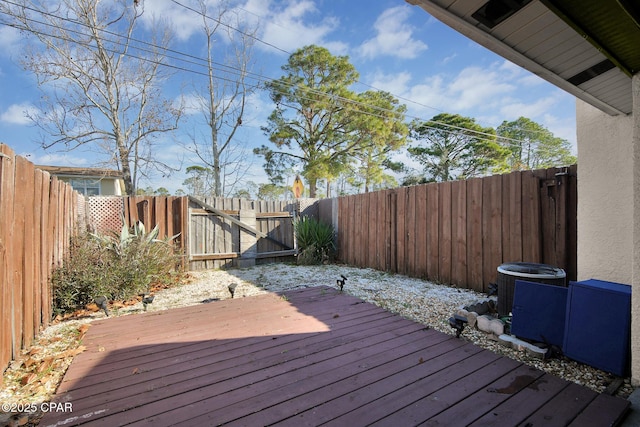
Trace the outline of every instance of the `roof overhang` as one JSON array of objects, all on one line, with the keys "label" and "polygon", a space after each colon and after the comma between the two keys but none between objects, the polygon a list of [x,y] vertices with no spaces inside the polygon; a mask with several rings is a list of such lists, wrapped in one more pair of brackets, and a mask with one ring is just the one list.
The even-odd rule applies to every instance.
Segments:
[{"label": "roof overhang", "polygon": [[38,165],[35,168],[48,172],[52,175],[62,177],[75,178],[73,177],[82,178],[100,179],[109,178],[122,179],[123,175],[122,172],[116,170],[101,168],[88,168],[74,167],[60,166]]},{"label": "roof overhang", "polygon": [[632,100],[631,77],[640,71],[640,6],[637,0],[405,0],[411,4],[418,5],[434,17],[483,46],[611,115],[630,114],[633,109]]}]

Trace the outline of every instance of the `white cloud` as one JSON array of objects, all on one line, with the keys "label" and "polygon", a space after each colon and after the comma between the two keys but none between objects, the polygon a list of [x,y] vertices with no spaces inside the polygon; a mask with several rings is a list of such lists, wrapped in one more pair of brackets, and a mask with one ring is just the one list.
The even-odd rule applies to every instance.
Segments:
[{"label": "white cloud", "polygon": [[411,82],[412,76],[409,72],[403,71],[405,72],[393,73],[389,73],[377,72],[367,77],[367,81],[369,85],[377,89],[386,91],[393,94],[402,94],[406,93],[409,87],[409,83]]},{"label": "white cloud", "polygon": [[[257,29],[256,48],[271,53],[286,54],[304,46],[314,44],[324,46],[334,54],[344,55],[348,52],[348,43],[326,40],[327,36],[339,27],[339,19],[332,16],[321,16],[313,0],[292,0],[277,2],[266,0],[234,1],[224,15],[218,36],[225,40],[227,30],[233,34],[235,29],[251,33]],[[195,0],[179,0],[184,7],[169,0],[153,0],[145,3],[145,15],[143,15],[147,28],[151,28],[154,24],[154,19],[160,18],[170,23],[178,40],[183,42],[199,36],[202,31],[202,17],[199,13],[200,8]],[[208,0],[208,16],[214,19],[220,18],[220,1]],[[213,26],[215,21],[210,21]]]},{"label": "white cloud", "polygon": [[367,58],[373,58],[382,55],[386,55],[406,59],[416,58],[420,53],[429,47],[423,42],[413,38],[413,34],[414,28],[406,22],[411,13],[411,9],[405,6],[398,6],[386,10],[378,17],[374,25],[377,35],[373,38],[367,40],[361,45],[360,50],[361,55]]},{"label": "white cloud", "polygon": [[[261,124],[266,123],[267,118],[275,106],[268,97],[267,91],[257,91],[247,95],[243,119],[243,126],[250,126],[254,125],[258,127]],[[187,116],[195,116],[197,120],[202,120],[202,113],[207,108],[205,100],[203,100],[201,95],[194,92],[185,92],[173,100],[176,107],[182,106],[185,110],[184,111]]]},{"label": "white cloud", "polygon": [[456,53],[454,53],[450,55],[441,60],[440,64],[445,65],[447,64],[458,56],[458,54]]},{"label": "white cloud", "polygon": [[193,115],[197,114],[201,112],[203,108],[203,102],[200,95],[194,92],[181,93],[174,101],[175,108],[182,106],[186,115]]},{"label": "white cloud", "polygon": [[522,74],[524,71],[521,67],[509,61],[505,60],[498,67],[499,70],[507,72],[514,76]]},{"label": "white cloud", "polygon": [[563,112],[558,112],[558,108],[567,104],[569,95],[558,89],[547,90],[539,85],[545,85],[537,76],[531,82],[527,72],[518,67],[500,61],[493,63],[486,67],[472,66],[463,69],[453,74],[442,73],[424,76],[416,81],[415,75],[408,72],[392,73],[377,72],[366,76],[366,82],[377,89],[388,91],[400,98],[401,102],[407,105],[409,118],[416,117],[422,120],[427,120],[437,114],[444,112],[472,117],[484,126],[498,126],[505,120],[514,120],[521,116],[527,117],[548,127],[556,135],[570,141],[575,141],[575,124],[566,122]]},{"label": "white cloud", "polygon": [[[178,3],[168,0],[154,0],[144,2],[144,12],[142,18],[147,29],[152,29],[160,19],[169,24],[178,40],[185,41],[196,35],[203,34],[204,17],[201,12],[201,6],[197,0],[178,0]],[[217,40],[225,40],[230,27],[237,28],[239,22],[255,22],[254,15],[248,15],[246,10],[236,8],[234,4],[228,6],[216,0],[206,0],[206,14],[208,24],[212,27],[220,25],[217,34]]]},{"label": "white cloud", "polygon": [[[332,16],[327,16],[313,23],[308,22],[307,17],[319,14],[314,2],[307,0],[290,0],[283,6],[279,6],[267,12],[262,16],[260,32],[261,39],[268,43],[288,52],[292,52],[301,47],[312,44],[321,45],[327,48],[334,54],[344,54],[347,50],[347,44],[340,42],[330,42],[326,40],[327,36],[338,28],[339,20]],[[263,44],[258,44],[257,47],[264,49],[273,49]]]},{"label": "white cloud", "polygon": [[273,103],[266,92],[257,91],[248,96],[246,103],[245,114],[243,120],[243,126],[254,126],[258,127],[266,123],[268,117],[276,106]]},{"label": "white cloud", "polygon": [[548,129],[557,137],[567,140],[572,144],[573,155],[577,153],[577,138],[575,121],[570,121],[558,117],[552,114],[546,113],[542,117],[540,123],[544,125]]},{"label": "white cloud", "polygon": [[557,102],[556,96],[547,96],[536,100],[533,102],[528,102],[518,101],[505,103],[500,109],[504,120],[515,120],[520,117],[535,118],[544,116],[545,112],[549,111]]},{"label": "white cloud", "polygon": [[415,102],[407,104],[411,113],[420,116],[436,114],[442,111],[476,117],[480,115],[499,111],[506,101],[513,103],[517,102],[512,99],[517,90],[517,85],[513,82],[510,71],[501,70],[498,64],[493,64],[488,67],[471,66],[463,69],[455,75],[449,75],[443,73],[424,77],[420,82],[411,86],[406,83],[406,90],[400,92],[396,91],[392,92]]},{"label": "white cloud", "polygon": [[186,8],[188,7],[199,10],[195,2],[187,0],[181,1],[186,7],[183,7],[169,0],[144,1],[144,12],[142,19],[148,29],[152,29],[156,25],[158,20],[166,21],[172,28],[176,36],[180,40],[187,40],[197,31],[201,31],[202,23],[202,17],[195,12]]},{"label": "white cloud", "polygon": [[517,90],[515,85],[504,79],[504,75],[497,71],[476,67],[468,67],[460,72],[449,87],[448,92],[456,97],[454,104],[455,108],[464,110],[476,107],[489,106],[494,106],[500,102],[500,98],[513,93]]},{"label": "white cloud", "polygon": [[33,153],[22,153],[21,155],[29,159],[33,163],[39,165],[62,166],[78,167],[85,166],[91,166],[86,158],[78,157],[65,153],[46,153],[41,155],[37,155]]},{"label": "white cloud", "polygon": [[529,74],[527,75],[522,77],[518,79],[518,84],[522,86],[532,87],[533,86],[537,86],[547,83],[542,78],[534,74]]},{"label": "white cloud", "polygon": [[11,27],[6,26],[2,26],[0,29],[0,51],[2,55],[9,55],[17,52],[21,49],[22,45],[22,38],[19,31]]},{"label": "white cloud", "polygon": [[26,103],[21,104],[14,104],[10,106],[7,110],[0,114],[0,121],[10,124],[21,125],[25,125],[31,123],[30,119],[27,116],[28,113],[33,114],[32,115],[37,113],[37,109],[33,105]]}]

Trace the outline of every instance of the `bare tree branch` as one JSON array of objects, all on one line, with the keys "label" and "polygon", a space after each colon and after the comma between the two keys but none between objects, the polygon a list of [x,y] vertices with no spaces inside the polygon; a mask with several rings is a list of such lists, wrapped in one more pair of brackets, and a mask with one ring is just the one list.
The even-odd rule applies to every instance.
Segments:
[{"label": "bare tree branch", "polygon": [[[199,8],[202,21],[202,33],[205,38],[207,49],[207,84],[197,90],[198,107],[208,128],[208,137],[198,138],[192,134],[192,144],[186,148],[195,153],[212,175],[213,183],[213,196],[231,195],[237,183],[241,181],[247,170],[246,155],[237,156],[225,154],[238,151],[244,153],[244,149],[236,137],[237,133],[243,122],[247,98],[256,88],[246,86],[245,82],[251,62],[251,55],[255,39],[256,29],[246,29],[241,32],[233,31],[229,28],[238,28],[246,25],[235,13],[227,1],[220,2],[214,11],[205,0],[200,0]],[[233,73],[226,73],[215,65],[223,61]],[[229,51],[234,53],[219,60],[218,56]],[[233,26],[227,26],[222,23],[233,21]]]},{"label": "bare tree branch", "polygon": [[117,0],[106,2],[98,0],[64,0],[57,2],[42,0],[16,0],[0,4],[0,10],[8,24],[23,31],[38,41],[23,59],[24,67],[35,74],[43,94],[39,113],[29,116],[43,132],[42,146],[65,145],[69,150],[85,145],[94,145],[105,150],[123,174],[127,193],[134,194],[139,174],[156,163],[153,147],[159,135],[176,130],[183,109],[176,108],[162,96],[160,85],[165,77],[160,68],[166,62],[165,53],[171,34],[159,23],[153,27],[158,31],[152,35],[154,49],[137,50],[132,36],[144,11],[141,3],[134,4],[128,0]]}]

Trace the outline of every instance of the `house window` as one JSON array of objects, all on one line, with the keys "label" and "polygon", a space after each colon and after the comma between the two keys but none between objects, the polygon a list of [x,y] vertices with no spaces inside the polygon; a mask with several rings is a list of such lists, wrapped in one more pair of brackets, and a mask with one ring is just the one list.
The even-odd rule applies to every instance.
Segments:
[{"label": "house window", "polygon": [[100,180],[94,179],[83,179],[75,178],[70,180],[70,183],[73,189],[86,196],[100,195]]}]

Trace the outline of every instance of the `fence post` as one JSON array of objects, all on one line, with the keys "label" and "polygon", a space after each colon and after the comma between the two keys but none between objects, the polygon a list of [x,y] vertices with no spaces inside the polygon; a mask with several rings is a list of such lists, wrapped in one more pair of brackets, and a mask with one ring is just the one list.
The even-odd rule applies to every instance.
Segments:
[{"label": "fence post", "polygon": [[149,229],[153,228],[155,224],[151,224],[151,215],[149,203],[149,200],[145,199],[136,203],[138,219],[141,222]]},{"label": "fence post", "polygon": [[[245,229],[240,228],[240,257],[237,261],[238,267],[241,268],[255,266],[257,251],[257,236]],[[240,221],[254,229],[256,229],[257,224],[255,208],[249,200],[242,199],[240,207],[239,216]]]}]

